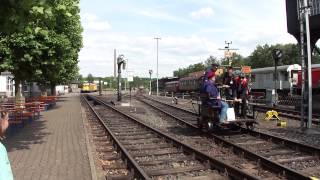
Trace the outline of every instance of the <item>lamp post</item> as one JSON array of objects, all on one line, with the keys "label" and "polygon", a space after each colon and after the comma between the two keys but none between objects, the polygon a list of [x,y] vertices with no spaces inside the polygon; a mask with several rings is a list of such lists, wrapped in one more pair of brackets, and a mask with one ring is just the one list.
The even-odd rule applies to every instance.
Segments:
[{"label": "lamp post", "polygon": [[158,75],[158,48],[159,40],[162,40],[160,39],[162,38],[158,37],[153,38],[156,39],[157,45],[157,73],[156,71],[157,75],[156,73],[157,81],[157,96],[159,96],[159,90]]},{"label": "lamp post", "polygon": [[150,96],[151,94],[152,88],[151,90],[152,86],[151,88],[151,78],[153,71],[154,70],[149,70],[150,79],[150,83],[149,81],[150,85],[149,90],[150,88],[149,93]]},{"label": "lamp post", "polygon": [[121,65],[123,65],[123,69],[125,69],[125,67],[126,63],[124,59],[124,55],[119,55],[117,59],[118,71],[118,83],[117,87],[118,87],[117,97],[118,95],[117,100],[120,101],[121,101],[121,81],[120,83],[121,75]]}]

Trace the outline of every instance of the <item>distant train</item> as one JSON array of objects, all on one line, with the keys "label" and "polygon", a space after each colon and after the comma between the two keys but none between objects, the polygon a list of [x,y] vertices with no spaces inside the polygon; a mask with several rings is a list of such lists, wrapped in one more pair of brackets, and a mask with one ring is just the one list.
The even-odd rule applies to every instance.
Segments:
[{"label": "distant train", "polygon": [[[292,64],[294,65],[277,66],[278,76],[278,80],[276,86],[278,92],[288,93],[292,90],[299,94],[301,89],[301,66],[297,64]],[[274,89],[275,83],[275,67],[268,67],[264,68],[252,69],[251,80],[251,90],[254,92],[264,92],[268,89]],[[318,93],[320,88],[320,64],[312,64],[312,87],[314,93]]]},{"label": "distant train", "polygon": [[94,83],[85,83],[82,85],[81,92],[82,93],[98,92],[97,91],[97,85]]}]

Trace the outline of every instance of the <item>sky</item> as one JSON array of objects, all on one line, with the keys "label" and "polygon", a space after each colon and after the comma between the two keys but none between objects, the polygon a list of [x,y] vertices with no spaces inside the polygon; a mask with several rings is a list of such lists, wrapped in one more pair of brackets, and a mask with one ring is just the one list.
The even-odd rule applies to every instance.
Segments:
[{"label": "sky", "polygon": [[155,37],[162,37],[159,41],[159,64],[158,69],[159,77],[168,77],[173,75],[173,71],[195,63],[203,62],[211,55],[223,58],[224,52],[217,49],[225,47],[225,41],[232,41],[231,48],[238,48],[237,52],[244,56],[250,55],[257,45],[283,43],[296,43],[295,38],[287,33],[285,1],[280,0],[165,0],[81,0],[81,21],[84,29],[83,36],[83,47],[79,56],[80,73],[84,76],[91,74],[104,77],[113,75],[114,48],[118,54],[123,54],[128,62],[127,72],[124,76],[133,76],[148,77],[150,68],[154,72],[152,76],[156,77],[157,52]]}]

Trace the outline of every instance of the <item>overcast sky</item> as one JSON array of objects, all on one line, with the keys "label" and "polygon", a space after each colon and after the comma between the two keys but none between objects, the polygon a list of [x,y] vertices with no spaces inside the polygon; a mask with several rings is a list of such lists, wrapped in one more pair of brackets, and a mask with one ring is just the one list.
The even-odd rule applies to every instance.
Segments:
[{"label": "overcast sky", "polygon": [[191,64],[202,62],[210,55],[222,57],[224,52],[217,50],[224,47],[225,40],[234,42],[230,47],[239,48],[239,53],[247,57],[258,44],[296,43],[295,39],[287,33],[285,4],[285,0],[167,0],[81,0],[81,19],[84,30],[83,37],[84,46],[80,53],[80,73],[86,76],[89,72],[96,76],[113,76],[113,50],[117,49],[118,53],[125,55],[129,62],[129,69],[134,75],[148,77],[148,69],[156,70],[156,42],[153,38],[158,36],[162,38],[159,42],[159,77],[172,76],[172,72],[181,67],[185,67]]}]

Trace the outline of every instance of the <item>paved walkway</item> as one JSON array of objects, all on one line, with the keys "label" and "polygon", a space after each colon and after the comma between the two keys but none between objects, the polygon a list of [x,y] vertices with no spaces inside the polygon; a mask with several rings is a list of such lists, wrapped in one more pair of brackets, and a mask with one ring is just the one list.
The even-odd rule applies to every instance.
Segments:
[{"label": "paved walkway", "polygon": [[43,112],[41,119],[33,122],[20,130],[20,132],[6,139],[5,145],[7,148],[15,180],[45,180],[49,179],[56,180],[91,180],[91,173],[82,118],[81,113],[79,96],[75,95],[68,95],[61,98],[55,107],[46,112]]}]

